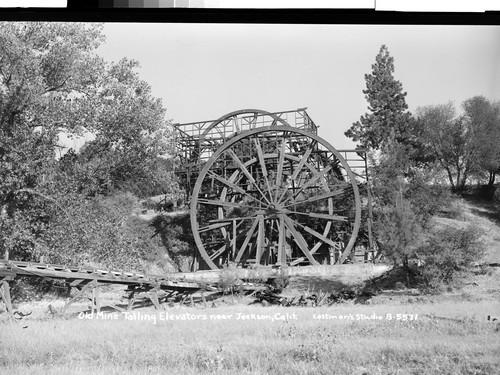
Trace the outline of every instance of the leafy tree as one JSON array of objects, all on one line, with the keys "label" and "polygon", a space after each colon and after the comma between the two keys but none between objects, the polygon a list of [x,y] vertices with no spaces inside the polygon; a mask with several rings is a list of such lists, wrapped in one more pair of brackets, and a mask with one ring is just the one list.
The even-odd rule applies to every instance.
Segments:
[{"label": "leafy tree", "polygon": [[[91,179],[94,185],[98,185],[97,193],[126,186],[130,180],[143,181],[151,181],[158,170],[159,161],[157,155],[166,155],[171,151],[169,141],[170,137],[169,124],[164,120],[165,112],[161,100],[153,98],[151,94],[151,87],[144,81],[140,80],[134,69],[138,67],[137,62],[124,59],[116,63],[109,64],[104,74],[99,77],[92,96],[83,100],[81,104],[92,114],[87,122],[86,129],[94,135],[95,139],[87,144],[81,153],[80,162],[90,167],[86,180]],[[171,176],[164,176],[166,185],[170,184]]]},{"label": "leafy tree", "polygon": [[103,39],[100,26],[91,24],[0,23],[0,226],[2,230],[0,249],[7,257],[9,250],[20,253],[32,251],[37,245],[36,238],[47,222],[46,205],[54,201],[50,196],[50,181],[55,161],[54,156],[57,145],[57,135],[61,130],[76,131],[82,123],[82,112],[72,102],[72,96],[86,94],[86,87],[99,73],[102,61],[93,52]]},{"label": "leafy tree", "polygon": [[410,182],[407,176],[411,176],[411,161],[408,156],[407,147],[397,142],[393,142],[384,147],[378,160],[372,162],[373,167],[371,171],[374,196],[374,231],[380,248],[388,258],[398,265],[402,264],[409,284],[409,272],[408,261],[414,254],[419,234],[423,231],[419,216],[415,213],[408,195]]},{"label": "leafy tree", "polygon": [[423,107],[417,109],[417,116],[422,128],[422,140],[427,150],[435,159],[446,172],[450,183],[453,189],[457,191],[463,190],[468,179],[473,172],[477,170],[478,155],[477,150],[477,139],[474,130],[471,126],[471,122],[464,116],[457,116],[454,105],[451,102],[443,105],[435,105]]},{"label": "leafy tree", "polygon": [[401,142],[408,142],[411,134],[409,130],[412,125],[411,116],[407,110],[408,107],[405,100],[406,92],[403,92],[402,84],[394,78],[394,58],[390,56],[388,48],[384,45],[382,45],[376,58],[376,62],[372,66],[372,74],[365,74],[366,88],[363,92],[369,105],[368,110],[371,112],[365,114],[346,131],[345,135],[357,142],[363,147],[371,149],[379,149],[391,139]]},{"label": "leafy tree", "polygon": [[473,143],[472,147],[475,149],[476,165],[476,169],[481,172],[485,171],[488,175],[488,185],[493,186],[495,180],[496,174],[500,172],[500,109],[498,105],[490,101],[483,96],[475,96],[466,100],[462,105],[465,113],[464,119],[471,135]]},{"label": "leafy tree", "polygon": [[[103,254],[110,259],[118,259],[119,251],[135,241],[121,232],[130,218],[130,211],[111,215],[99,209],[104,195],[133,186],[139,191],[152,180],[162,190],[170,189],[173,183],[171,173],[164,171],[165,164],[159,155],[168,155],[169,125],[165,120],[161,101],[152,97],[150,86],[139,78],[135,70],[139,66],[136,62],[124,59],[116,63],[105,63],[94,51],[104,39],[101,25],[71,23],[0,23],[0,231],[0,251],[18,259],[38,260],[39,255],[46,255],[55,260],[82,260],[89,254]],[[95,138],[78,153],[73,150],[57,161],[56,154],[59,133],[76,136],[91,132]],[[131,258],[121,259],[120,264],[130,263]],[[105,245],[100,253],[97,249],[100,242]],[[160,177],[155,176],[156,171],[163,171]],[[105,262],[104,257],[96,257],[100,261]]]}]

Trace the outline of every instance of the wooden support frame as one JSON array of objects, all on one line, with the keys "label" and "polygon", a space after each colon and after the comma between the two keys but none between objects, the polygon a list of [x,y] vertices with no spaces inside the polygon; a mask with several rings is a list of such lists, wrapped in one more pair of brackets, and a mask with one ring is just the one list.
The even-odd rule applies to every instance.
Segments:
[{"label": "wooden support frame", "polygon": [[[137,296],[140,294],[145,294],[152,303],[157,310],[162,310],[160,299],[157,293],[161,290],[159,285],[151,287],[145,286],[133,287],[127,291],[131,292],[128,297],[129,298],[129,302],[127,306],[127,311],[131,311],[134,305],[137,300]],[[170,294],[166,297],[168,297],[174,292],[170,292]]]},{"label": "wooden support frame", "polygon": [[14,313],[12,305],[11,296],[10,291],[9,278],[5,277],[0,277],[0,296],[6,307],[7,312],[10,316],[13,320],[14,318]]},{"label": "wooden support frame", "polygon": [[[90,307],[92,313],[96,312],[100,312],[101,308],[99,287],[103,285],[98,283],[97,280],[88,281],[84,280],[75,280],[69,285],[75,287],[79,290],[77,294],[70,300],[66,303],[62,310],[62,314],[64,315],[69,307],[71,305],[77,301],[83,299],[88,298],[90,299],[91,304]],[[90,290],[92,290],[92,296],[89,298],[84,295]]]},{"label": "wooden support frame", "polygon": [[[128,286],[130,294],[127,310],[132,309],[138,293],[145,293],[156,309],[161,309],[164,302],[174,294],[198,291],[202,288],[198,283],[162,277],[148,277],[140,274],[128,273],[121,271],[107,271],[77,267],[63,266],[58,266],[47,264],[18,261],[0,260],[0,301],[5,303],[7,312],[13,317],[14,313],[11,300],[9,281],[13,280],[17,277],[31,277],[60,280],[64,280],[70,291],[73,287],[78,290],[72,298],[68,298],[61,312],[56,314],[66,314],[70,306],[80,299],[90,299],[90,311],[100,313],[103,306],[101,299],[101,287],[107,285],[117,285]],[[124,312],[124,308],[109,303],[105,306]],[[166,295],[160,294],[159,291],[164,291]]]}]

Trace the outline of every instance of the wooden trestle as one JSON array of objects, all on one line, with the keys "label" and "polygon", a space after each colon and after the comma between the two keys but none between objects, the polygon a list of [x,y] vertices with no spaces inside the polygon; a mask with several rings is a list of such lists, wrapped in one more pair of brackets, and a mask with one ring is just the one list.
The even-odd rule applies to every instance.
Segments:
[{"label": "wooden trestle", "polygon": [[[101,286],[112,284],[126,285],[129,299],[127,310],[132,310],[138,294],[145,294],[157,309],[160,309],[160,302],[159,290],[168,293],[160,298],[166,300],[176,295],[189,295],[199,291],[213,289],[205,284],[203,286],[195,282],[187,282],[159,276],[155,277],[136,273],[88,268],[16,261],[0,260],[0,296],[6,306],[7,311],[12,317],[14,313],[12,306],[9,283],[17,277],[34,277],[65,281],[69,288],[73,287],[78,289],[78,293],[71,299],[67,301],[62,311],[63,315],[69,306],[78,300],[90,298],[92,312],[100,312],[101,306],[99,295]],[[120,311],[126,310],[114,305],[107,305]],[[91,292],[91,297],[86,296],[87,292]]]}]

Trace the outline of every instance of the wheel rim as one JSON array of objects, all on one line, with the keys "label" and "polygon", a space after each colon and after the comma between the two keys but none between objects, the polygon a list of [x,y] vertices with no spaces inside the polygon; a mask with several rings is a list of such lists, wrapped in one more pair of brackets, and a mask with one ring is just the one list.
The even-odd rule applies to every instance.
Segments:
[{"label": "wheel rim", "polygon": [[249,130],[234,137],[215,152],[202,169],[196,182],[191,203],[191,223],[196,244],[202,258],[210,268],[217,269],[231,261],[241,265],[256,264],[275,265],[317,264],[326,260],[331,263],[332,248],[342,251],[335,259],[337,263],[343,263],[353,246],[360,226],[361,208],[359,194],[354,175],[341,155],[327,142],[314,134],[287,126],[274,126]]}]

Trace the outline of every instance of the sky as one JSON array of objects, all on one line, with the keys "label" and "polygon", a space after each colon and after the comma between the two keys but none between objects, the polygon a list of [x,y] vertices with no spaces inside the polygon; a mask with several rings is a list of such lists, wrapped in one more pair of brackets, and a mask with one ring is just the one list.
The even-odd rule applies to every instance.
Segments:
[{"label": "sky", "polygon": [[138,72],[141,78],[151,84],[153,96],[161,98],[167,111],[167,118],[177,123],[212,120],[239,109],[252,108],[275,112],[307,107],[307,112],[319,127],[319,135],[339,149],[353,148],[356,144],[344,136],[344,132],[367,111],[367,103],[362,91],[365,87],[364,75],[371,72],[371,67],[382,44],[386,44],[395,63],[395,78],[402,83],[410,111],[414,113],[417,107],[453,101],[458,109],[464,100],[476,95],[483,95],[492,100],[500,100],[500,26],[461,26],[331,25],[224,24],[109,23],[104,26],[106,41],[97,52],[108,61],[117,61],[124,57],[137,60],[141,66]]}]

